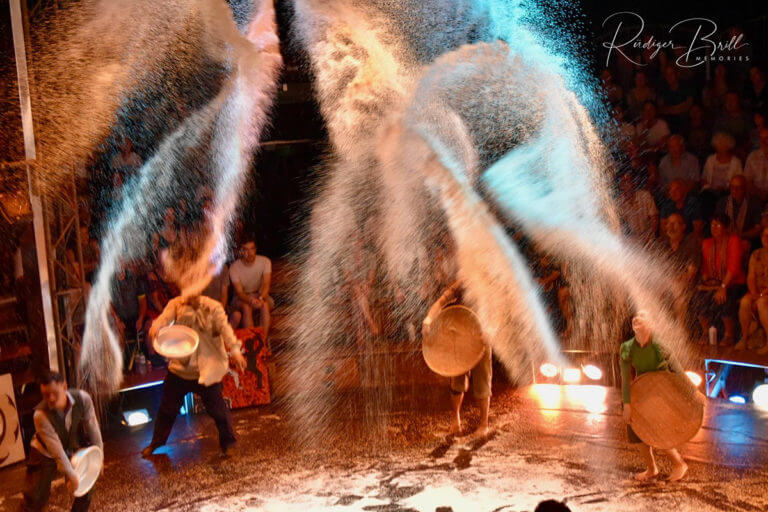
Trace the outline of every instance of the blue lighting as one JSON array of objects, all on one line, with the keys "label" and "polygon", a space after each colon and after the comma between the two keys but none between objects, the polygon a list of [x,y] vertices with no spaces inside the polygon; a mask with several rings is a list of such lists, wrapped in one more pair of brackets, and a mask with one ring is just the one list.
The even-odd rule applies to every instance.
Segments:
[{"label": "blue lighting", "polygon": [[731,395],[728,399],[731,403],[742,404],[746,404],[746,400],[745,397],[738,395]]}]

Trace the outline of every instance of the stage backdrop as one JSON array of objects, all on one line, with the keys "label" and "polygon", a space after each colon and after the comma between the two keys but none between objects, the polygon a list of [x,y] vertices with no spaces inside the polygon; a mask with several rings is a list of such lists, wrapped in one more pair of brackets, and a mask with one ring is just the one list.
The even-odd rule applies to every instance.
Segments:
[{"label": "stage backdrop", "polygon": [[14,396],[12,378],[10,374],[0,375],[0,467],[15,463],[25,458],[20,425],[17,408]]}]

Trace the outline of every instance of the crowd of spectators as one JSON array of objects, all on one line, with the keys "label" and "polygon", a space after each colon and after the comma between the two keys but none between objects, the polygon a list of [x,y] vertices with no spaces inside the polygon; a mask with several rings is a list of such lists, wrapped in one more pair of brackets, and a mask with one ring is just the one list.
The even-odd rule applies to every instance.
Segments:
[{"label": "crowd of spectators", "polygon": [[[611,104],[620,135],[615,156],[619,164],[616,176],[616,200],[623,233],[633,243],[664,253],[670,265],[668,272],[684,292],[673,301],[675,313],[705,340],[711,325],[717,326],[721,345],[746,350],[748,337],[759,326],[768,331],[768,207],[768,80],[764,69],[753,64],[746,73],[722,63],[714,67],[711,78],[679,68],[671,59],[661,59],[668,63],[664,66],[634,69],[634,74],[623,73],[626,84],[614,80],[612,70],[606,69],[600,74],[605,95]],[[768,344],[757,352],[768,353]]]}]

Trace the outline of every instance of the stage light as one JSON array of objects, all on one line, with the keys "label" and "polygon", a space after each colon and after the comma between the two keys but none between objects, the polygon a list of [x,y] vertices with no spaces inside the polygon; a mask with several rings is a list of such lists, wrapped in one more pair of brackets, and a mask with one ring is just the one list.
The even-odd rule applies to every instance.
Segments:
[{"label": "stage light", "polygon": [[768,384],[760,384],[753,390],[752,397],[754,405],[759,409],[768,410]]},{"label": "stage light", "polygon": [[699,374],[695,372],[691,371],[686,371],[685,373],[687,377],[688,377],[695,387],[699,387],[703,380],[702,376]]},{"label": "stage light", "polygon": [[544,376],[548,378],[553,378],[558,374],[558,370],[557,366],[551,363],[546,363],[541,365],[540,369],[540,373]]},{"label": "stage light", "polygon": [[738,395],[731,395],[728,399],[731,403],[740,404],[744,404],[747,402],[746,401],[745,397]]},{"label": "stage light", "polygon": [[600,380],[603,374],[601,369],[596,366],[592,364],[588,364],[582,367],[583,372],[589,379],[594,380]]},{"label": "stage light", "polygon": [[563,375],[563,380],[567,383],[571,383],[571,384],[580,382],[581,378],[581,370],[577,368],[569,368],[564,370]]},{"label": "stage light", "polygon": [[145,424],[150,422],[151,420],[147,409],[140,409],[136,410],[128,411],[123,412],[124,423],[129,426],[136,426]]}]

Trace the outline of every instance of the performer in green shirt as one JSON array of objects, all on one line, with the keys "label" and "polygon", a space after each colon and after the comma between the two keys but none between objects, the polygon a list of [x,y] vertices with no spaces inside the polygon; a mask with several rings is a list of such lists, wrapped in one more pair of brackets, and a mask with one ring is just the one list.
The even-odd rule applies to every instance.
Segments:
[{"label": "performer in green shirt", "polygon": [[[647,469],[635,475],[636,480],[645,480],[653,478],[659,473],[654,456],[652,447],[643,443],[629,425],[631,412],[630,403],[631,399],[630,390],[632,379],[630,367],[634,369],[637,376],[650,371],[671,370],[669,358],[660,345],[654,342],[647,313],[640,310],[632,319],[632,328],[636,336],[621,344],[620,351],[620,360],[622,383],[623,416],[626,423],[630,443],[641,443],[641,454],[646,464]],[[664,450],[674,463],[668,481],[679,481],[686,474],[688,467],[676,449]]]}]

